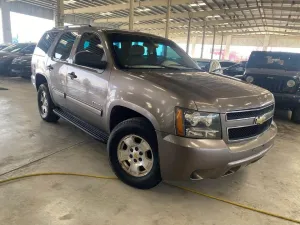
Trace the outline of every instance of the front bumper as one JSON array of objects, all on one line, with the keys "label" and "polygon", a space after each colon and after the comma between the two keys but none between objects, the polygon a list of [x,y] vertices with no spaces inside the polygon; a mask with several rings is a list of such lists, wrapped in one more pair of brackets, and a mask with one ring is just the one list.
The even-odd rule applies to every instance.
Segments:
[{"label": "front bumper", "polygon": [[31,68],[30,66],[26,66],[16,65],[12,64],[11,69],[11,73],[14,75],[16,75],[30,78],[31,76]]},{"label": "front bumper", "polygon": [[258,137],[240,142],[230,143],[226,143],[222,140],[206,140],[185,138],[173,135],[164,135],[163,133],[157,132],[159,151],[161,175],[164,180],[184,180],[193,179],[216,178],[228,175],[262,158],[271,148],[273,146],[275,137],[277,133],[277,125],[273,122],[270,128]]},{"label": "front bumper", "polygon": [[300,95],[294,94],[283,94],[273,93],[273,94],[275,98],[276,106],[277,108],[288,109],[292,109],[300,106]]}]

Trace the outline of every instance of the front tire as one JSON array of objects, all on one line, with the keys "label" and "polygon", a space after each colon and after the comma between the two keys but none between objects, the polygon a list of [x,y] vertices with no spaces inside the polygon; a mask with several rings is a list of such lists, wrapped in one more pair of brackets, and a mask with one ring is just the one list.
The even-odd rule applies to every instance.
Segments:
[{"label": "front tire", "polygon": [[292,112],[292,116],[291,120],[295,123],[300,124],[300,107],[295,108]]},{"label": "front tire", "polygon": [[53,110],[55,107],[50,95],[49,91],[48,86],[47,84],[43,84],[39,86],[38,93],[38,106],[40,115],[42,119],[48,122],[56,122],[59,120],[59,116],[56,115],[53,111]]},{"label": "front tire", "polygon": [[154,187],[160,183],[161,179],[159,163],[158,147],[156,135],[155,131],[146,119],[142,118],[133,118],[124,121],[117,125],[113,130],[108,141],[108,149],[110,162],[113,169],[118,178],[130,186],[141,189],[149,189]]}]

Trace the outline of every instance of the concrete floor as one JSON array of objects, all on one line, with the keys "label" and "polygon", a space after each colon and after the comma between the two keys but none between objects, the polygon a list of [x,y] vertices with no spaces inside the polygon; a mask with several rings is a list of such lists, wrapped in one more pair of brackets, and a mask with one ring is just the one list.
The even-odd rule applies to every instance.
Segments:
[{"label": "concrete floor", "polygon": [[[162,184],[152,190],[144,191],[134,189],[116,180],[101,180],[86,178],[59,176],[29,178],[0,185],[0,224],[12,225],[16,224],[29,225],[36,224],[40,225],[57,224],[83,225],[96,224],[189,224],[225,225],[246,224],[252,225],[261,224],[283,225],[291,223],[275,218],[249,211],[199,196]],[[49,124],[42,121],[38,114],[35,92],[29,81],[15,78],[0,78],[0,87],[10,90],[0,90],[0,175],[0,180],[10,177],[39,172],[70,172],[113,176],[107,158],[105,145],[94,140],[73,126],[62,120],[57,124]],[[288,121],[286,113],[281,113],[277,120],[279,131],[275,146],[269,154],[257,163],[231,176],[215,180],[207,180],[196,182],[181,182],[177,184],[244,204],[300,220],[300,137],[300,125],[296,125]]]}]

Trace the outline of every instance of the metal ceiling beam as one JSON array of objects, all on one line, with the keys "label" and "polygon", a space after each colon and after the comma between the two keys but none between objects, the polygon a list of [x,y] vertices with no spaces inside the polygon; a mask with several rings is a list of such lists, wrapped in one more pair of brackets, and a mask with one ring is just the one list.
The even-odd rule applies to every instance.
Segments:
[{"label": "metal ceiling beam", "polygon": [[[225,9],[206,11],[194,12],[188,13],[190,12],[178,13],[173,13],[172,15],[172,19],[179,18],[185,18],[189,19],[189,17],[194,18],[204,18],[208,16],[212,16],[216,15],[223,14],[231,13],[243,10],[246,10],[257,9],[257,7],[246,7],[244,8]],[[142,16],[137,16],[135,19],[136,23],[138,21],[145,21],[161,19],[165,19],[165,14],[160,14],[156,15]],[[97,19],[93,22],[97,23],[112,23],[123,22],[127,22],[127,17],[122,17],[118,18]]]},{"label": "metal ceiling beam", "polygon": [[[126,4],[113,4],[100,6],[94,7],[86,7],[82,8],[72,9],[65,10],[65,14],[69,14],[96,13],[110,12],[122,10],[126,10],[130,8],[130,4],[128,3],[124,3]],[[143,1],[135,2],[134,7],[145,7],[162,6],[166,6],[167,2],[163,0],[153,0],[151,1]],[[183,5],[193,3],[196,1],[192,0],[172,0],[172,5],[176,5],[183,4]]]},{"label": "metal ceiling beam", "polygon": [[[256,6],[254,7],[235,8],[227,9],[223,9],[207,11],[194,12],[190,13],[192,18],[204,18],[208,16],[212,16],[216,15],[232,13],[241,11],[246,10],[251,10],[268,9],[288,11],[295,11],[300,12],[300,8],[292,7],[262,6],[258,7]],[[97,19],[93,22],[98,23],[114,23],[125,22],[127,21],[127,17],[118,17],[120,18],[115,18]],[[164,19],[165,15],[163,14],[157,14],[159,15],[140,16],[136,17],[135,21],[147,21],[160,19]],[[189,17],[189,13],[187,12],[183,12],[185,13],[174,13],[172,14],[172,18],[176,19],[177,18],[184,18],[188,19]]]},{"label": "metal ceiling beam", "polygon": [[[193,22],[192,25],[194,27],[202,27],[205,23],[207,26],[220,25],[230,23],[242,22],[249,21],[265,19],[265,20],[280,21],[291,22],[296,23],[300,23],[300,19],[290,19],[266,17],[256,17],[252,18],[234,19],[220,20],[216,20],[200,22]],[[157,29],[164,29],[165,27],[165,23],[155,23],[151,24],[135,24],[135,29],[138,30]],[[187,23],[178,23],[170,21],[170,27],[175,27],[186,26],[187,28]],[[123,25],[118,28],[122,29],[127,29],[128,25]]]},{"label": "metal ceiling beam", "polygon": [[[232,27],[220,28],[216,29],[216,32],[222,32],[226,31],[239,30],[255,28],[276,28],[286,30],[291,30],[300,31],[300,27],[296,27],[278,26],[271,25],[261,26],[256,26],[257,25],[253,26],[236,27]],[[187,35],[187,29],[174,29],[169,31],[171,35],[172,34],[183,34]],[[193,33],[198,32],[202,33],[201,32],[201,29],[197,29],[197,30],[194,29],[190,31]],[[154,31],[149,31],[146,33],[161,33],[161,32],[153,30]],[[212,32],[215,30],[213,29],[208,29],[207,27],[206,32]],[[298,32],[294,33],[299,35],[300,32]],[[243,31],[243,33],[246,32],[248,31]],[[258,30],[257,32],[259,32]]]}]

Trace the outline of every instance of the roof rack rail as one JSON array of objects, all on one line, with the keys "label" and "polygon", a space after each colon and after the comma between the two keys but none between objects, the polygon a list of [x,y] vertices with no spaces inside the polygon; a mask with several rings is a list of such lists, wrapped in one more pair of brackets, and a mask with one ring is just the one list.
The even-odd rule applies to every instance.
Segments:
[{"label": "roof rack rail", "polygon": [[92,25],[88,24],[77,24],[76,25],[72,25],[62,26],[52,28],[54,29],[62,29],[69,28],[84,27],[92,27]]}]

